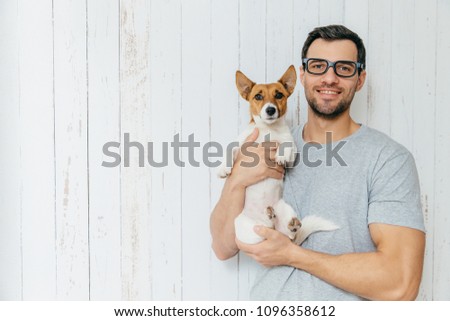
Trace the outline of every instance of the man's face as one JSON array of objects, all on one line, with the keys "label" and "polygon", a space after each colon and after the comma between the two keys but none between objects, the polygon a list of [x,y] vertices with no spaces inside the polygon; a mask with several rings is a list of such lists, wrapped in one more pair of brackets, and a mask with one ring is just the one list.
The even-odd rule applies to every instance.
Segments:
[{"label": "man's face", "polygon": [[[332,119],[336,118],[344,113],[348,113],[350,105],[353,99],[355,92],[361,89],[365,81],[366,73],[364,69],[359,76],[358,72],[353,76],[349,78],[343,78],[336,75],[331,66],[324,75],[314,75],[307,72],[302,66],[300,69],[300,79],[305,89],[306,98],[310,107],[315,114],[323,118]],[[316,58],[325,59],[332,62],[340,60],[357,61],[357,49],[355,44],[349,40],[344,40],[326,41],[322,39],[316,39],[311,45],[307,53],[307,58]]]}]

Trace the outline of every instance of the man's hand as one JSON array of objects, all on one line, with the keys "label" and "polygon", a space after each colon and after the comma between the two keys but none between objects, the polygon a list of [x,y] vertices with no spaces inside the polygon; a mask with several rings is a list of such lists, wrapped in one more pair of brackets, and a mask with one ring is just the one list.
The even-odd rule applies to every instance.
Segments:
[{"label": "man's hand", "polygon": [[269,177],[277,179],[282,179],[284,175],[284,167],[275,163],[276,154],[278,147],[278,143],[270,143],[273,145],[269,147],[262,144],[256,144],[255,142],[259,135],[259,131],[256,127],[253,132],[246,139],[243,145],[243,150],[240,149],[235,160],[230,177],[234,182],[235,184],[245,188],[254,184],[264,179]]},{"label": "man's hand", "polygon": [[239,249],[258,262],[266,267],[270,267],[282,265],[290,265],[291,256],[290,252],[296,245],[285,235],[273,229],[262,226],[255,226],[255,232],[259,235],[265,238],[265,240],[257,244],[252,245],[243,243],[236,239],[236,243]]},{"label": "man's hand", "polygon": [[[247,147],[255,142],[260,134],[257,128],[246,139],[246,144],[245,154],[239,152],[233,166],[231,174],[226,181],[219,200],[211,215],[210,226],[212,238],[212,247],[217,257],[222,260],[228,259],[236,254],[239,250],[235,242],[234,219],[241,213],[245,203],[245,195],[246,187],[254,184],[266,178],[271,177],[277,179],[282,179],[284,174],[284,168],[271,161],[275,159],[277,146],[275,143],[268,153],[263,145]],[[253,166],[248,167],[241,164],[244,162],[247,164],[254,162],[254,157],[258,158],[259,162]]]}]

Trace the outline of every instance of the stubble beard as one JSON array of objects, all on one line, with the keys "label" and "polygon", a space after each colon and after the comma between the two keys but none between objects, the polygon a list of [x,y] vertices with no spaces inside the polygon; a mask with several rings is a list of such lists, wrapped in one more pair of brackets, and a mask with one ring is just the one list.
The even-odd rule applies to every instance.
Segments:
[{"label": "stubble beard", "polygon": [[325,103],[324,105],[319,105],[316,98],[313,98],[307,95],[306,99],[311,109],[314,113],[318,117],[331,120],[337,118],[349,109],[355,93],[354,89],[350,95],[347,99],[342,99],[335,108],[332,108]]}]

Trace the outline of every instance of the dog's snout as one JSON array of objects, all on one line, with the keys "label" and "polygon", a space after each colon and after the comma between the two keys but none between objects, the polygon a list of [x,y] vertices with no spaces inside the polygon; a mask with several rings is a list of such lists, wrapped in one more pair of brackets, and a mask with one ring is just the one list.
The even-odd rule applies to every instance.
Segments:
[{"label": "dog's snout", "polygon": [[271,106],[266,108],[266,112],[269,116],[273,116],[275,114],[276,110],[277,109]]}]

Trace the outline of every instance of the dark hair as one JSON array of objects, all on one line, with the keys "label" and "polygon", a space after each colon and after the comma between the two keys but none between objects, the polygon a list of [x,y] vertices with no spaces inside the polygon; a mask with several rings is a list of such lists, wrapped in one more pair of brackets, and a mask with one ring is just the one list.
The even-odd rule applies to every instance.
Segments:
[{"label": "dark hair", "polygon": [[318,27],[309,33],[307,39],[306,39],[302,49],[302,61],[304,57],[305,59],[308,50],[313,41],[320,38],[326,40],[332,41],[333,40],[351,40],[356,45],[357,49],[357,61],[363,64],[365,70],[366,62],[366,54],[364,45],[362,39],[354,32],[342,25],[330,25],[328,26]]}]

